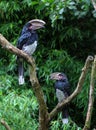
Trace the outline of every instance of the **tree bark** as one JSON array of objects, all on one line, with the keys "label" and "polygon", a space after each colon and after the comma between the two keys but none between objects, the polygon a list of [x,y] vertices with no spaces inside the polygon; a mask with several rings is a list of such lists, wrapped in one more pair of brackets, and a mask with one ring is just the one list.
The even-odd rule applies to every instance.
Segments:
[{"label": "tree bark", "polygon": [[39,105],[39,130],[47,130],[48,126],[47,128],[48,113],[47,106],[45,102],[44,101],[44,95],[41,88],[38,80],[36,74],[36,69],[35,62],[33,57],[31,57],[25,53],[21,50],[19,50],[19,49],[15,47],[11,44],[0,34],[0,43],[2,46],[2,47],[15,54],[20,56],[25,59],[30,66],[30,79],[32,86],[33,89],[38,101]]},{"label": "tree bark", "polygon": [[6,123],[8,122],[5,122],[2,118],[1,123],[6,129],[7,130],[11,130],[10,126]]},{"label": "tree bark", "polygon": [[94,99],[94,87],[96,75],[96,57],[95,55],[94,61],[92,67],[91,76],[90,85],[89,98],[88,111],[87,112],[85,124],[83,130],[89,130],[90,128],[91,120],[93,107]]},{"label": "tree bark", "polygon": [[82,70],[81,76],[80,77],[76,88],[74,92],[65,100],[60,103],[58,103],[56,107],[50,112],[50,117],[49,115],[50,119],[48,120],[50,120],[55,116],[56,116],[59,111],[60,111],[62,107],[64,107],[65,104],[67,104],[80,93],[85,79],[86,75],[87,72],[89,67],[90,67],[90,63],[92,63],[93,59],[93,57],[92,56],[88,56],[86,60],[85,64]]},{"label": "tree bark", "polygon": [[91,0],[94,8],[96,11],[96,0]]},{"label": "tree bark", "polygon": [[33,87],[32,87],[34,91],[38,101],[39,105],[39,130],[47,130],[48,128],[48,113],[46,104],[44,100],[44,96],[42,90],[41,92],[41,88],[40,85],[36,76],[36,71],[35,70],[36,68],[34,63],[34,70],[30,65],[30,80]]},{"label": "tree bark", "polygon": [[39,128],[37,129],[42,130],[48,130],[48,126],[50,122],[53,118],[55,116],[60,112],[61,108],[65,106],[67,104],[80,93],[85,79],[86,75],[87,72],[89,67],[93,60],[93,57],[92,56],[88,56],[88,58],[87,58],[83,69],[82,70],[81,77],[80,75],[79,81],[77,85],[77,87],[71,95],[65,100],[60,103],[58,103],[56,107],[49,113],[48,112],[46,103],[44,101],[44,95],[39,83],[39,82],[36,75],[36,69],[35,62],[33,58],[33,57],[28,56],[28,55],[21,50],[20,50],[12,45],[0,34],[0,43],[2,47],[16,55],[18,55],[25,59],[25,61],[29,64],[30,68],[30,79],[32,86],[33,89],[38,101],[39,105]]}]

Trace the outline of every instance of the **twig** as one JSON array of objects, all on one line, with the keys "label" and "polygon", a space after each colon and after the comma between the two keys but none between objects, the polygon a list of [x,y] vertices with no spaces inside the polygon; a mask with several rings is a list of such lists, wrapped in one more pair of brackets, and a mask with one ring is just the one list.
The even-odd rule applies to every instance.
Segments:
[{"label": "twig", "polygon": [[83,67],[81,75],[78,82],[77,87],[73,93],[65,100],[60,103],[58,103],[56,107],[50,112],[50,114],[49,118],[50,116],[49,120],[51,120],[56,114],[57,116],[57,113],[62,109],[60,108],[64,107],[64,105],[68,103],[79,94],[82,88],[82,86],[84,82],[86,75],[87,72],[89,67],[90,67],[90,63],[93,61],[93,57],[92,56],[88,56],[88,58],[86,60],[84,67]]},{"label": "twig", "polygon": [[96,72],[96,57],[95,55],[94,61],[92,66],[91,77],[90,85],[89,98],[88,111],[87,112],[85,124],[83,130],[89,130],[90,128],[91,120],[93,107],[94,99],[94,88],[95,80],[96,76],[95,78]]},{"label": "twig", "polygon": [[7,129],[5,130],[11,130],[10,126],[7,124],[7,121],[6,123],[3,119],[0,121],[2,125]]}]

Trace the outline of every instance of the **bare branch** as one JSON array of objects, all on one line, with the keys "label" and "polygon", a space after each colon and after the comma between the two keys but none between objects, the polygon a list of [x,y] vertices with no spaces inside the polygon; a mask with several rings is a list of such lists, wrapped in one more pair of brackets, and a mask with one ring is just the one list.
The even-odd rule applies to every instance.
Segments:
[{"label": "bare branch", "polygon": [[30,80],[33,87],[33,89],[38,100],[39,104],[39,122],[40,126],[39,124],[39,130],[47,130],[47,127],[46,127],[48,123],[48,114],[47,107],[44,101],[44,99],[43,92],[42,92],[37,78],[36,75],[35,69],[32,69],[31,65],[30,68]]},{"label": "bare branch", "polygon": [[69,103],[69,102],[79,94],[82,88],[82,86],[84,82],[86,75],[87,72],[89,67],[90,67],[90,63],[93,61],[93,57],[92,56],[88,56],[88,59],[87,57],[83,70],[82,68],[82,72],[78,82],[77,87],[73,93],[65,100],[60,103],[58,103],[56,107],[52,110],[50,114],[49,119],[50,120],[56,115],[57,115],[59,111],[60,111],[62,107],[65,107],[63,106]]},{"label": "bare branch", "polygon": [[44,101],[44,95],[42,91],[38,80],[36,76],[36,69],[35,62],[33,58],[29,56],[21,50],[20,50],[12,45],[0,34],[0,42],[1,46],[14,54],[18,55],[19,56],[20,56],[25,59],[26,62],[30,64],[30,79],[32,86],[33,89],[37,98],[39,105],[39,130],[43,130],[48,129],[48,124],[52,119],[61,109],[65,105],[67,104],[81,92],[82,86],[84,82],[86,75],[87,72],[91,62],[93,61],[93,57],[92,56],[88,56],[88,58],[86,60],[84,68],[83,67],[82,72],[78,82],[77,87],[73,93],[65,100],[60,103],[58,103],[56,107],[49,113],[48,112],[46,104]]},{"label": "bare branch", "polygon": [[32,84],[32,87],[37,98],[39,105],[39,111],[40,109],[39,116],[39,121],[40,125],[39,129],[41,130],[41,129],[43,130],[42,128],[46,129],[48,128],[43,127],[48,125],[45,125],[45,121],[48,122],[46,121],[48,118],[48,112],[46,104],[44,100],[44,95],[42,91],[38,80],[36,76],[36,69],[35,62],[33,58],[29,56],[21,50],[20,50],[12,45],[0,34],[0,42],[1,46],[14,54],[18,55],[19,56],[20,56],[26,60],[26,62],[30,64],[30,80]]},{"label": "bare branch", "polygon": [[1,123],[6,129],[7,130],[11,130],[10,126],[6,123],[8,122],[5,122],[2,118]]},{"label": "bare branch", "polygon": [[94,99],[94,87],[95,81],[96,75],[95,77],[96,73],[96,57],[95,55],[94,61],[92,66],[91,77],[90,85],[89,98],[88,111],[87,112],[85,124],[83,130],[89,130],[90,128],[91,120],[93,107]]},{"label": "bare branch", "polygon": [[91,0],[94,8],[96,11],[96,0]]}]

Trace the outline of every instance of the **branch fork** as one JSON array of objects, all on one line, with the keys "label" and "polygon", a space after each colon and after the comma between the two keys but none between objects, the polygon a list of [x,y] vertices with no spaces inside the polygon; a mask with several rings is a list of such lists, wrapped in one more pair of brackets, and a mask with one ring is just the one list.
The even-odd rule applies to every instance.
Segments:
[{"label": "branch fork", "polygon": [[[54,109],[49,113],[48,112],[47,106],[45,102],[43,96],[44,98],[44,95],[39,83],[39,82],[36,75],[36,69],[35,62],[34,58],[29,56],[21,50],[19,50],[19,49],[15,47],[6,40],[2,35],[1,33],[0,35],[0,43],[2,47],[12,53],[21,57],[25,59],[25,61],[29,64],[30,68],[30,81],[32,85],[32,87],[37,98],[39,105],[39,128],[37,129],[42,130],[48,130],[48,125],[53,118],[54,117],[59,113],[62,108],[63,107],[70,102],[81,92],[83,84],[84,84],[84,81],[86,77],[86,75],[90,66],[93,61],[94,60],[94,64],[92,68],[92,73],[91,78],[90,89],[89,108],[93,106],[93,100],[92,102],[91,99],[91,97],[93,96],[93,92],[94,88],[93,90],[94,82],[93,84],[94,80],[93,81],[94,77],[94,72],[96,68],[96,58],[95,56],[95,61],[94,58],[92,56],[88,56],[86,60],[85,64],[82,70],[81,76],[80,77],[76,88],[72,94],[65,100],[60,103],[58,103]],[[86,122],[90,120],[91,117],[89,118],[86,118]],[[87,111],[91,111],[87,114],[89,115],[89,113],[91,114],[92,112],[90,109]],[[91,102],[91,105],[90,104],[90,100]],[[85,122],[85,127],[86,125],[86,124]],[[85,130],[84,128],[83,130]],[[87,116],[88,117],[90,116]]]}]

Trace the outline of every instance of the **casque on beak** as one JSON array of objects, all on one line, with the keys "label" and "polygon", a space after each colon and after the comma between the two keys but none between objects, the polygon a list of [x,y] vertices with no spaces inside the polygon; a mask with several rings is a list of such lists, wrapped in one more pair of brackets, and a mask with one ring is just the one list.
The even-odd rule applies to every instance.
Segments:
[{"label": "casque on beak", "polygon": [[37,19],[32,19],[34,20],[30,20],[29,23],[32,25],[32,29],[35,30],[42,28],[44,28],[45,23],[46,24],[43,20]]},{"label": "casque on beak", "polygon": [[50,79],[53,80],[58,80],[58,75],[59,77],[60,72],[55,72],[51,74],[50,75]]}]

